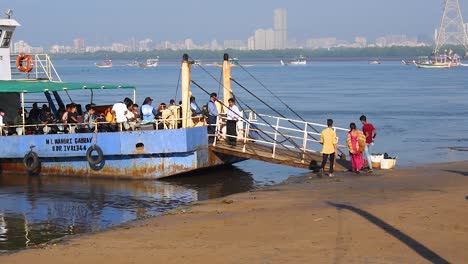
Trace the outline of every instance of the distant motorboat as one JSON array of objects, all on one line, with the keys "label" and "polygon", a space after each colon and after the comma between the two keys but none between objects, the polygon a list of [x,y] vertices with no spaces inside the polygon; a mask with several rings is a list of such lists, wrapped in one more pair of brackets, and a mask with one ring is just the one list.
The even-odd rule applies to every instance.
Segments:
[{"label": "distant motorboat", "polygon": [[155,59],[151,58],[147,59],[145,63],[141,63],[140,62],[139,67],[147,68],[156,67],[159,65],[159,56]]},{"label": "distant motorboat", "polygon": [[286,63],[282,60],[280,60],[281,65],[284,66],[290,65],[294,66],[303,65],[307,65],[307,61],[305,57],[301,55],[302,56],[300,56],[294,60]]},{"label": "distant motorboat", "polygon": [[306,58],[301,55],[302,56],[300,56],[293,61],[292,61],[288,64],[293,65],[306,65],[307,63],[307,62]]},{"label": "distant motorboat", "polygon": [[127,64],[127,66],[132,67],[138,67],[139,66],[139,62],[136,60],[135,60],[131,63]]},{"label": "distant motorboat", "polygon": [[402,65],[415,65],[416,61],[415,63],[415,60],[403,60],[401,61]]},{"label": "distant motorboat", "polygon": [[379,60],[375,59],[376,60],[371,60],[367,63],[376,65],[378,64],[382,64],[381,63]]},{"label": "distant motorboat", "polygon": [[111,68],[113,66],[112,61],[113,60],[107,59],[104,60],[98,63],[95,63],[95,66],[101,68]]}]

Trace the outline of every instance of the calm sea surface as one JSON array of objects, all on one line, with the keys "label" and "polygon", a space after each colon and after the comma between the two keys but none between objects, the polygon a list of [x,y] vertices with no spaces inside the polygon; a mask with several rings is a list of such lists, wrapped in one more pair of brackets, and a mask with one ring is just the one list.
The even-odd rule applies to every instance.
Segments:
[{"label": "calm sea surface", "polygon": [[[387,153],[398,158],[397,166],[404,167],[433,163],[465,160],[468,149],[468,87],[468,67],[449,69],[418,69],[413,66],[404,66],[397,62],[385,62],[380,65],[370,65],[365,62],[312,62],[302,67],[279,67],[279,61],[261,62],[240,60],[246,66],[245,70],[239,67],[232,69],[233,78],[288,117],[294,117],[283,104],[262,87],[259,82],[272,91],[305,119],[313,122],[324,123],[328,117],[334,119],[336,126],[348,128],[350,122],[356,122],[360,127],[359,116],[364,113],[379,131],[373,153]],[[68,179],[53,177],[32,178],[16,176],[0,176],[0,251],[25,248],[67,235],[100,230],[116,224],[160,214],[168,210],[189,202],[219,197],[279,182],[290,176],[304,174],[308,171],[253,161],[245,161],[233,166],[172,178],[162,181],[123,181]],[[109,69],[96,68],[93,61],[54,61],[63,81],[123,84],[137,85],[137,103],[141,104],[144,97],[149,96],[155,99],[155,103],[166,102],[173,98],[180,101],[179,74],[178,62],[173,61],[163,62],[160,67],[153,69],[134,68],[125,66],[130,61],[114,61],[114,67]],[[213,78],[220,80],[221,69],[214,67],[193,67],[192,79],[210,92],[220,92],[220,86]],[[94,93],[94,102],[111,104],[133,95],[130,91],[99,91]],[[271,114],[271,110],[261,104],[233,83],[233,90],[242,101],[256,108],[258,112]],[[72,101],[84,104],[90,103],[90,91],[69,92]],[[192,90],[200,106],[208,100],[208,96],[192,84]],[[38,95],[27,94],[27,102],[44,101]],[[62,99],[69,103],[68,97],[63,94]]]}]

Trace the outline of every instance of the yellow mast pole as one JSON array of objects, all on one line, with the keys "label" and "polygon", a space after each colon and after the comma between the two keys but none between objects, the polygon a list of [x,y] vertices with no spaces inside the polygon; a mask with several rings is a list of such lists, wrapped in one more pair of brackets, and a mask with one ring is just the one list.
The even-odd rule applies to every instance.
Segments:
[{"label": "yellow mast pole", "polygon": [[[232,96],[231,81],[231,65],[229,61],[229,56],[226,52],[224,55],[223,68],[223,103],[226,107],[228,104],[228,100],[234,96]],[[228,110],[226,109],[225,109],[221,112],[225,112]]]},{"label": "yellow mast pole", "polygon": [[191,76],[190,78],[191,67],[190,63],[188,60],[188,55],[184,53],[183,58],[181,73],[182,98],[182,104],[181,108],[182,114],[182,126],[183,128],[192,127],[193,123],[191,119],[190,99],[191,93],[190,86]]}]

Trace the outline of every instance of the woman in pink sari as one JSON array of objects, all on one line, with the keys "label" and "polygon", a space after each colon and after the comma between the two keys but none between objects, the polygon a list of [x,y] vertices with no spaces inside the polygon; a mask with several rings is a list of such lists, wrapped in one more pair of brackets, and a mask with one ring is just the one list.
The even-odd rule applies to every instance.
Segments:
[{"label": "woman in pink sari", "polygon": [[357,174],[359,174],[361,169],[362,169],[364,162],[362,153],[363,153],[365,146],[365,137],[362,131],[358,130],[355,123],[351,123],[350,126],[350,130],[347,137],[347,146],[349,150],[351,158],[352,168],[353,171]]}]

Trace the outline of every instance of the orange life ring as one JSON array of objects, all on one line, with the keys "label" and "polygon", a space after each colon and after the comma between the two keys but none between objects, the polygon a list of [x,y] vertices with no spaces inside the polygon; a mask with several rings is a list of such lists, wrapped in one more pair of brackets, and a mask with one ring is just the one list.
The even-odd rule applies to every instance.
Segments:
[{"label": "orange life ring", "polygon": [[34,62],[33,58],[29,55],[25,54],[21,54],[17,56],[16,61],[16,66],[19,71],[28,73],[32,70],[34,66]]}]

